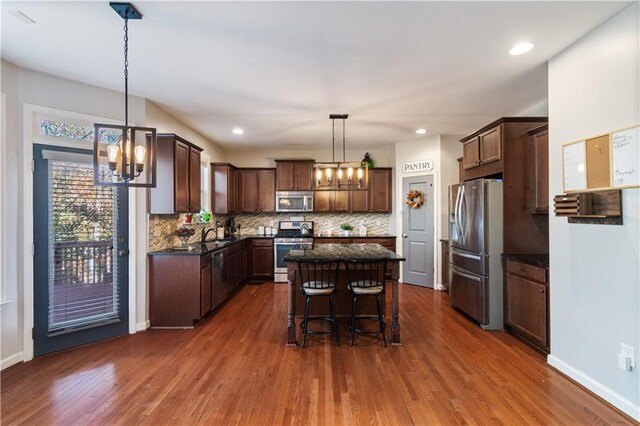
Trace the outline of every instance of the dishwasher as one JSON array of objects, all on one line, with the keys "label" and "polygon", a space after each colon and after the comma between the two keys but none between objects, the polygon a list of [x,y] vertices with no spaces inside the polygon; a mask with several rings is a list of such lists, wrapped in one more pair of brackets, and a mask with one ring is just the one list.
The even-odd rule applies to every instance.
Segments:
[{"label": "dishwasher", "polygon": [[222,303],[227,298],[227,278],[224,272],[225,263],[226,263],[228,249],[223,249],[212,253],[212,309],[214,309]]}]

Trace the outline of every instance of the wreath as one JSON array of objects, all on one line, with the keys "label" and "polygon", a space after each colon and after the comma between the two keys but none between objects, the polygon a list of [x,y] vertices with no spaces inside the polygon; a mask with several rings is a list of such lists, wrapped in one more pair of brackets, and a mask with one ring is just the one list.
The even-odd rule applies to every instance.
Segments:
[{"label": "wreath", "polygon": [[406,203],[410,208],[414,209],[418,209],[424,205],[424,195],[422,191],[412,190],[407,193],[406,199]]}]

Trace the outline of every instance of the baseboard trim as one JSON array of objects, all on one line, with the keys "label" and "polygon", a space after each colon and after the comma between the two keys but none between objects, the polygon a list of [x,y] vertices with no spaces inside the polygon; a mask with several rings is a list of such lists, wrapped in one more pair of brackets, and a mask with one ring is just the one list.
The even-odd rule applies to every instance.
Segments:
[{"label": "baseboard trim", "polygon": [[0,370],[3,370],[16,364],[23,361],[23,352],[19,352],[0,361]]},{"label": "baseboard trim", "polygon": [[637,421],[640,421],[640,406],[633,405],[633,403],[606,386],[579,370],[571,366],[553,355],[547,356],[547,363],[562,374],[567,376],[574,381],[581,385],[624,413]]},{"label": "baseboard trim", "polygon": [[136,332],[145,331],[150,327],[150,321],[148,320],[144,321],[146,322],[141,322],[136,324]]}]

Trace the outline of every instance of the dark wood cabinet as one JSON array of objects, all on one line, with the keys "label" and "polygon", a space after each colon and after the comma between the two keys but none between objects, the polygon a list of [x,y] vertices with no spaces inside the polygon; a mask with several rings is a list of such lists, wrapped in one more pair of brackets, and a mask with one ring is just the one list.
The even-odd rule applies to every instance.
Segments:
[{"label": "dark wood cabinet", "polygon": [[149,305],[150,327],[191,327],[212,309],[212,271],[211,254],[202,256],[192,255],[165,255],[149,256],[150,286]]},{"label": "dark wood cabinet", "polygon": [[392,168],[375,168],[370,170],[369,171],[369,211],[376,213],[392,213]]},{"label": "dark wood cabinet", "polygon": [[349,191],[316,191],[314,194],[314,212],[350,212],[350,206]]},{"label": "dark wood cabinet", "polygon": [[502,133],[502,126],[497,126],[478,136],[480,151],[480,164],[487,164],[501,159]]},{"label": "dark wood cabinet", "polygon": [[276,191],[307,191],[312,189],[312,170],[313,160],[276,160]]},{"label": "dark wood cabinet", "polygon": [[535,214],[548,214],[549,208],[549,194],[548,189],[549,185],[548,170],[548,126],[545,125],[533,132],[530,132],[529,140],[530,144],[530,149],[533,154],[533,165],[531,175],[531,183],[530,187],[531,193],[529,198],[531,205],[531,212]]},{"label": "dark wood cabinet", "polygon": [[275,169],[238,169],[238,179],[240,211],[246,213],[262,213],[275,212]]},{"label": "dark wood cabinet", "polygon": [[201,174],[200,154],[202,149],[177,135],[173,134],[157,134],[157,187],[149,189],[149,214],[169,214],[195,212],[199,212],[201,208],[200,180]]},{"label": "dark wood cabinet", "polygon": [[448,288],[449,286],[449,242],[446,240],[441,240],[441,257],[442,285]]},{"label": "dark wood cabinet", "polygon": [[349,194],[350,211],[354,213],[364,213],[369,212],[369,191],[368,190],[364,191],[350,191]]},{"label": "dark wood cabinet", "polygon": [[250,262],[251,276],[254,278],[263,278],[272,279],[274,271],[274,254],[273,239],[254,239],[251,241]]},{"label": "dark wood cabinet", "polygon": [[464,170],[472,168],[480,165],[480,143],[478,137],[475,137],[463,143],[463,155],[462,166]]},{"label": "dark wood cabinet", "polygon": [[546,268],[513,260],[507,258],[505,276],[505,324],[510,331],[549,354],[549,295],[548,272]]},{"label": "dark wood cabinet", "polygon": [[211,163],[211,206],[213,214],[224,214],[235,213],[238,211],[237,200],[238,176],[238,171],[236,167],[227,163]]}]

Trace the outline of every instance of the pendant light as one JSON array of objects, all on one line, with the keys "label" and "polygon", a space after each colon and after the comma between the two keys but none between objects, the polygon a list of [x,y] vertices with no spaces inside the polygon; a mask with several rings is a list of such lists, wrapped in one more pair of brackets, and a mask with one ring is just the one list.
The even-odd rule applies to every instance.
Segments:
[{"label": "pendant light", "polygon": [[124,125],[94,124],[94,181],[95,185],[130,187],[156,187],[156,129],[144,127],[130,126],[128,120],[128,23],[130,19],[141,20],[143,15],[130,3],[111,2],[110,5],[113,9],[124,21],[124,94],[125,100]]},{"label": "pendant light", "polygon": [[[330,114],[329,118],[332,120],[332,162],[315,162],[313,166],[314,187],[313,191],[350,191],[367,190],[368,180],[368,165],[359,161],[349,162],[346,161],[346,132],[345,127],[348,114]],[[342,161],[336,161],[335,156],[335,120],[342,120]]]}]

